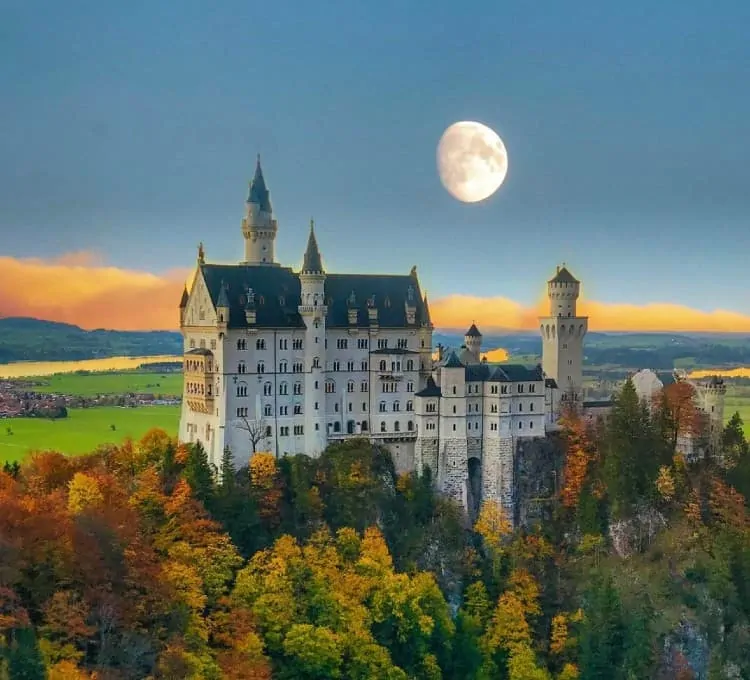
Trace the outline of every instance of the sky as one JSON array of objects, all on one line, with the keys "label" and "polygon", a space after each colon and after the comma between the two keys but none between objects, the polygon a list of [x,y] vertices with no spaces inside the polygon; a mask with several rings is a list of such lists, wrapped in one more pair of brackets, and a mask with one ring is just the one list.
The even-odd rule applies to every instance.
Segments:
[{"label": "sky", "polygon": [[[259,152],[278,222],[277,257],[283,264],[299,267],[312,215],[327,270],[343,272],[406,273],[416,263],[422,287],[428,291],[436,324],[453,328],[476,319],[486,327],[535,327],[546,281],[563,260],[583,283],[583,308],[596,330],[750,330],[746,259],[750,240],[750,87],[749,3],[740,0],[606,3],[584,0],[573,3],[400,1],[354,2],[151,0],[122,3],[3,0],[0,27],[0,260],[0,314],[41,316],[91,327],[174,328],[182,285],[194,267],[198,241],[204,241],[208,261],[233,262],[243,258],[240,217]],[[499,192],[479,204],[458,203],[440,184],[434,155],[443,130],[458,120],[477,120],[497,130],[509,152],[509,172]]]}]

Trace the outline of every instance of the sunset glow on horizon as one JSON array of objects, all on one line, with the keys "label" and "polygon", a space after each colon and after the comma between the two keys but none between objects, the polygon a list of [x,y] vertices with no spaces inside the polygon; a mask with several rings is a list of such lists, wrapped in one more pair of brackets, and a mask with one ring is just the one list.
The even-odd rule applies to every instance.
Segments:
[{"label": "sunset glow on horizon", "polygon": [[[53,260],[0,257],[0,317],[23,316],[74,324],[86,329],[105,328],[124,330],[176,330],[178,326],[178,306],[183,287],[193,277],[194,269],[173,270],[158,274],[108,266],[96,253],[80,252],[67,254]],[[579,303],[579,313],[590,317],[590,330],[620,332],[750,332],[750,316],[729,310],[704,311],[669,303],[615,304],[583,299]],[[430,300],[431,315],[436,328],[461,331],[475,321],[484,335],[507,330],[535,330],[538,325],[537,317],[547,313],[547,302],[541,298],[536,306],[530,307],[501,296],[483,297],[452,295]]]}]

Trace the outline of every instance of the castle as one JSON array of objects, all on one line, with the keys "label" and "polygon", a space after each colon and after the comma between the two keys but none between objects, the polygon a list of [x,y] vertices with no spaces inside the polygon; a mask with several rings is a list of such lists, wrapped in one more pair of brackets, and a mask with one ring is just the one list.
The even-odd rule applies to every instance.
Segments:
[{"label": "castle", "polygon": [[562,266],[548,283],[549,315],[539,320],[543,346],[543,364],[536,367],[508,364],[490,364],[481,359],[482,335],[474,324],[466,333],[464,347],[432,360],[432,325],[427,298],[420,288],[416,267],[404,275],[333,274],[325,271],[312,222],[301,269],[296,272],[275,262],[274,247],[278,228],[259,159],[249,190],[242,225],[244,260],[236,265],[208,264],[201,243],[195,275],[189,291],[186,287],[180,305],[180,325],[184,340],[184,390],[179,436],[183,442],[202,441],[211,462],[218,466],[224,447],[229,447],[240,465],[256,451],[270,451],[278,456],[301,453],[317,457],[331,441],[364,436],[389,448],[399,471],[430,468],[439,488],[469,508],[490,497],[512,511],[514,458],[519,440],[544,438],[555,425],[562,401],[583,401],[582,351],[588,320],[575,312],[581,284]]}]

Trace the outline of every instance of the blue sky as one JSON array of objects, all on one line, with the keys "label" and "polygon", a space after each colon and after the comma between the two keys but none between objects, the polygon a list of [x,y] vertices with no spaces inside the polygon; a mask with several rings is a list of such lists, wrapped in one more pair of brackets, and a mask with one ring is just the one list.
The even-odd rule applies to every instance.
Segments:
[{"label": "blue sky", "polygon": [[[750,187],[747,160],[750,155],[750,2],[509,3],[487,2],[256,2],[138,1],[123,3],[6,0],[0,4],[0,227],[6,256],[50,258],[78,250],[96,250],[112,265],[158,272],[194,264],[197,241],[205,241],[209,260],[238,261],[243,256],[240,223],[247,186],[259,151],[280,227],[276,248],[282,263],[300,263],[310,216],[315,216],[320,246],[328,270],[406,272],[415,263],[430,294],[503,295],[528,305],[557,263],[564,260],[585,283],[587,295],[605,302],[666,302],[750,312],[746,290]],[[439,185],[434,152],[444,128],[461,119],[484,121],[501,135],[509,151],[509,174],[498,194],[482,204],[459,204]]]}]

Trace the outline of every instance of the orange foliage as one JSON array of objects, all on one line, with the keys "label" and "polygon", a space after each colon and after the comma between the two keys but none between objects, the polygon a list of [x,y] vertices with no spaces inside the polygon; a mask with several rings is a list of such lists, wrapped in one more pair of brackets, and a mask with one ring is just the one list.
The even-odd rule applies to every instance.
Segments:
[{"label": "orange foliage", "polygon": [[572,508],[577,506],[581,491],[586,480],[589,464],[592,458],[590,451],[591,443],[586,431],[585,423],[574,413],[569,413],[560,420],[564,430],[564,437],[566,445],[565,462],[563,476],[563,486],[560,493],[562,505],[567,508]]},{"label": "orange foliage", "polygon": [[745,508],[745,498],[733,488],[714,478],[711,483],[709,498],[709,506],[715,519],[728,528],[739,530],[745,529],[748,524],[747,514]]},{"label": "orange foliage", "polygon": [[673,424],[673,438],[675,443],[678,436],[697,436],[703,431],[704,421],[701,413],[697,406],[695,388],[689,383],[682,381],[668,385],[654,397],[658,406],[665,404]]},{"label": "orange foliage", "polygon": [[257,495],[260,518],[276,526],[280,520],[279,511],[282,494],[279,471],[274,456],[270,453],[260,452],[253,455],[250,460],[249,471],[252,487]]}]

